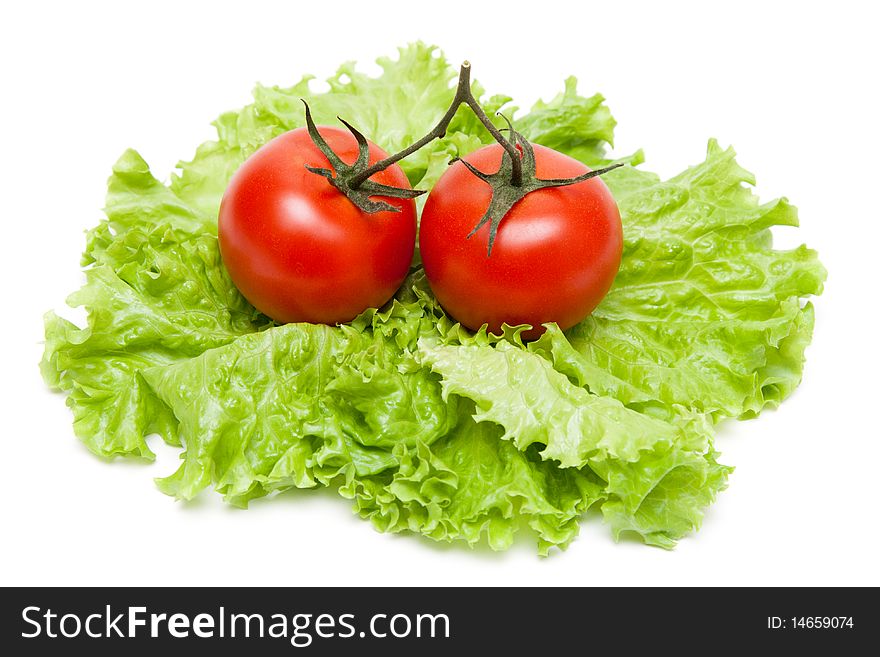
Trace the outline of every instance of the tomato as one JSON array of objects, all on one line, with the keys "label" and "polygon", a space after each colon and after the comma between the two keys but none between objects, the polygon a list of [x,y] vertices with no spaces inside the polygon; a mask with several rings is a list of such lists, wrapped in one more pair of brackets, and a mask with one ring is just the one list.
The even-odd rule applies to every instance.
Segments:
[{"label": "tomato", "polygon": [[[233,175],[220,206],[218,231],[221,256],[234,284],[256,308],[278,322],[307,322],[333,324],[351,320],[367,308],[381,306],[393,296],[407,274],[413,254],[416,234],[416,209],[412,199],[381,198],[401,211],[363,212],[325,178],[307,170],[306,166],[333,168],[311,139],[305,127],[281,134],[254,153]],[[359,151],[354,136],[343,129],[321,126],[318,131],[345,163],[353,163]],[[410,189],[408,181],[400,166],[394,165],[372,176],[375,182]],[[369,160],[371,164],[388,155],[369,142]]]},{"label": "tomato", "polygon": [[[475,331],[486,323],[491,331],[498,332],[503,324],[529,324],[534,328],[522,334],[525,339],[537,338],[544,330],[542,324],[554,321],[563,329],[573,326],[591,313],[608,291],[619,268],[623,244],[621,220],[616,203],[606,185],[597,177],[562,187],[546,188],[531,192],[514,205],[500,223],[491,254],[487,256],[489,229],[488,223],[467,239],[486,211],[492,196],[491,187],[466,169],[459,161],[446,171],[430,193],[422,214],[419,237],[420,253],[428,281],[440,304],[460,323]],[[575,177],[590,171],[584,164],[552,149],[534,144],[537,177],[542,179]],[[495,144],[480,149],[464,159],[481,171],[489,173],[499,170],[503,148]]]}]

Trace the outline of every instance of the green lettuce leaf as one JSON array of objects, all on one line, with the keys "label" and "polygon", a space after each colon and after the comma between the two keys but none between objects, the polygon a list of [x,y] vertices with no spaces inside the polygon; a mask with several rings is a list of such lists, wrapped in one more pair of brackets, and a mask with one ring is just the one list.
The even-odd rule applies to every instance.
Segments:
[{"label": "green lettuce leaf", "polygon": [[475,403],[474,422],[492,422],[506,429],[501,437],[525,452],[532,444],[544,447],[538,452],[542,459],[556,461],[564,468],[582,468],[605,480],[603,513],[615,532],[635,531],[648,543],[670,548],[678,538],[698,527],[704,508],[725,485],[730,468],[718,464],[711,449],[711,428],[698,416],[685,413],[672,424],[631,410],[612,397],[595,395],[573,384],[546,360],[503,341],[495,345],[432,345],[423,338],[419,357],[442,376],[443,395],[466,397]]},{"label": "green lettuce leaf", "polygon": [[211,484],[231,502],[239,505],[275,490],[324,484],[348,469],[356,476],[373,475],[397,464],[391,450],[398,445],[430,444],[456,423],[455,408],[443,402],[436,377],[423,368],[407,367],[413,357],[395,341],[394,321],[411,312],[417,325],[421,311],[417,304],[394,304],[388,313],[373,313],[366,329],[291,323],[238,339],[223,347],[208,350],[192,359],[144,370],[142,375],[161,400],[169,406],[180,421],[181,436],[187,450],[178,472],[158,482],[164,492],[188,500]]},{"label": "green lettuce leaf", "polygon": [[413,448],[396,448],[399,468],[391,476],[354,479],[340,487],[340,493],[355,500],[357,513],[371,520],[380,531],[411,531],[439,541],[460,540],[472,545],[485,538],[492,549],[505,549],[510,546],[518,529],[524,524],[532,529],[537,538],[539,554],[546,555],[551,547],[565,548],[577,535],[579,517],[593,504],[603,499],[602,482],[590,472],[559,468],[520,451],[500,437],[501,432],[495,424],[474,422],[472,404],[463,403],[460,408],[460,421],[453,431],[430,446],[420,444]]},{"label": "green lettuce leaf", "polygon": [[475,402],[478,413],[473,417],[477,422],[491,421],[506,427],[502,439],[510,440],[523,452],[534,443],[545,447],[540,453],[542,458],[555,460],[563,467],[582,467],[591,459],[613,458],[628,461],[638,461],[640,451],[662,444],[669,445],[675,440],[677,432],[673,426],[631,410],[612,397],[599,396],[573,385],[546,360],[503,341],[494,346],[460,345],[433,345],[422,339],[419,353],[422,360],[441,376],[444,396],[452,394],[467,397]]},{"label": "green lettuce leaf", "polygon": [[440,541],[463,540],[473,544],[485,536],[492,548],[506,548],[523,521],[537,533],[540,552],[567,545],[577,534],[577,517],[602,496],[602,481],[590,472],[564,471],[532,458],[500,439],[495,428],[474,423],[469,412],[458,413],[459,404],[444,399],[438,377],[415,365],[407,341],[402,347],[395,339],[401,335],[394,323],[407,311],[418,324],[419,305],[396,303],[388,312],[359,319],[366,327],[359,331],[296,323],[273,328],[176,364],[144,370],[144,378],[180,421],[180,433],[187,450],[178,472],[158,481],[161,491],[189,500],[210,484],[231,503],[245,507],[251,499],[285,489],[337,484],[341,494],[355,500],[356,510],[383,531],[412,531]]},{"label": "green lettuce leaf", "polygon": [[143,382],[142,369],[186,359],[268,325],[269,321],[254,310],[235,288],[221,264],[217,238],[194,211],[151,175],[142,159],[130,150],[117,163],[109,182],[106,219],[90,232],[83,261],[87,265],[85,286],[68,298],[68,304],[87,308],[87,326],[82,329],[50,312],[46,317],[46,344],[40,368],[50,386],[69,392],[67,402],[74,412],[74,431],[94,453],[106,457],[133,454],[147,458],[154,457],[144,438],[151,433],[158,433],[171,444],[178,444],[175,418]]},{"label": "green lettuce leaf", "polygon": [[723,150],[712,140],[706,161],[665,182],[642,183],[637,189],[617,188],[617,178],[608,176],[623,218],[625,245],[621,268],[611,291],[589,318],[563,334],[554,326],[531,348],[547,356],[558,370],[595,393],[609,395],[638,410],[668,415],[676,405],[719,418],[757,415],[763,408],[777,406],[799,383],[813,324],[813,307],[803,299],[821,293],[826,273],[815,252],[805,247],[782,251],[773,249],[771,226],[797,226],[797,212],[784,198],[762,205],[743,183],[754,184],[754,178],[736,163],[732,149]]},{"label": "green lettuce leaf", "polygon": [[591,166],[604,161],[606,145],[613,145],[613,136],[616,123],[609,110],[604,104],[604,97],[599,93],[587,98],[578,95],[576,78],[570,77],[565,80],[565,90],[549,102],[539,101],[535,103],[528,114],[517,120],[517,129],[531,141],[565,153]]}]

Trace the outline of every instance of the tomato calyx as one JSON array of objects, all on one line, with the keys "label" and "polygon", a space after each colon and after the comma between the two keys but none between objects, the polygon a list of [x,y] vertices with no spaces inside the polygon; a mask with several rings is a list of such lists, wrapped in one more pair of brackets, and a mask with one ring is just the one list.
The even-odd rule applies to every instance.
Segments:
[{"label": "tomato calyx", "polygon": [[[463,104],[467,104],[497,142],[511,155],[517,154],[515,144],[509,140],[496,128],[472,93],[470,79],[470,63],[466,60],[461,66],[455,95],[447,111],[435,127],[426,135],[406,148],[372,165],[367,167],[367,142],[363,135],[341,117],[337,117],[355,137],[359,146],[359,156],[354,164],[348,166],[332,150],[319,134],[312,119],[308,105],[303,99],[306,110],[306,120],[310,136],[315,144],[328,159],[336,172],[326,168],[306,166],[307,170],[324,177],[363,211],[370,213],[386,210],[396,210],[389,203],[371,200],[370,196],[386,196],[400,198],[414,198],[427,190],[411,190],[381,185],[368,180],[371,176],[385,169],[418,150],[433,140],[444,136],[459,107]],[[511,184],[518,186],[521,180],[521,164],[516,160],[511,159]]]},{"label": "tomato calyx", "polygon": [[359,208],[368,213],[387,211],[392,212],[400,212],[399,208],[385,201],[375,200],[369,197],[378,196],[406,199],[413,199],[426,191],[402,188],[386,185],[369,180],[365,180],[356,185],[352,185],[352,180],[367,168],[369,153],[369,145],[364,135],[341,117],[337,117],[353,135],[358,145],[358,156],[352,165],[347,164],[336,154],[319,133],[311,115],[309,105],[303,100],[305,106],[307,129],[312,140],[321,152],[326,156],[333,168],[305,166],[309,171],[324,177]]},{"label": "tomato calyx", "polygon": [[[450,163],[460,162],[474,175],[489,185],[492,190],[492,197],[485,213],[467,236],[468,240],[485,225],[489,223],[489,233],[487,257],[491,256],[500,223],[514,205],[528,194],[541,189],[572,185],[607,173],[623,165],[618,163],[570,178],[542,179],[537,177],[535,156],[533,146],[521,134],[515,131],[509,119],[499,112],[498,115],[502,117],[508,125],[508,131],[511,136],[511,141],[517,146],[515,160],[507,149],[503,154],[499,170],[494,173],[484,173],[462,158],[454,158]],[[519,185],[513,184],[513,174],[515,161],[520,159],[521,169],[521,180]]]},{"label": "tomato calyx", "polygon": [[[309,171],[325,178],[364,212],[399,211],[388,202],[373,200],[372,196],[412,199],[422,194],[425,190],[404,189],[372,182],[369,178],[418,150],[433,140],[444,136],[448,127],[462,104],[467,105],[505,152],[499,169],[494,175],[481,172],[464,160],[461,161],[471,172],[492,187],[492,199],[485,214],[467,237],[471,236],[485,224],[490,223],[487,257],[491,255],[499,224],[512,206],[528,194],[539,189],[571,185],[603,174],[623,165],[620,163],[568,179],[537,179],[534,151],[528,141],[515,130],[507,117],[498,113],[508,125],[509,138],[504,136],[487,115],[472,92],[470,76],[470,63],[466,60],[461,66],[455,95],[445,114],[429,133],[403,150],[368,166],[368,146],[365,136],[341,117],[337,117],[358,141],[359,154],[352,166],[344,163],[320,135],[312,119],[308,104],[304,101],[308,131],[312,140],[330,162],[334,169],[306,166]],[[455,157],[450,164],[460,160]]]}]

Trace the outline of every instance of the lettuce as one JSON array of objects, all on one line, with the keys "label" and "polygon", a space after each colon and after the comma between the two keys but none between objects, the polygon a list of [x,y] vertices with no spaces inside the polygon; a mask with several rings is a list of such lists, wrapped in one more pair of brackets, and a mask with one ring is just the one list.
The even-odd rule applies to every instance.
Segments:
[{"label": "lettuce", "polygon": [[787,251],[773,250],[771,226],[797,226],[797,212],[784,198],[762,205],[743,183],[754,184],[754,178],[735,162],[733,149],[724,150],[711,140],[706,161],[665,182],[644,182],[637,188],[617,188],[626,173],[607,176],[625,222],[624,259],[612,290],[590,317],[564,335],[554,326],[532,347],[547,356],[560,371],[598,394],[610,395],[637,410],[668,413],[677,405],[718,418],[755,416],[765,407],[775,407],[798,385],[813,325],[813,307],[801,299],[821,293],[825,272],[815,252],[803,246]]},{"label": "lettuce", "polygon": [[158,483],[163,492],[188,500],[211,483],[231,502],[244,506],[249,500],[286,487],[309,487],[328,483],[339,474],[363,476],[379,473],[398,464],[392,449],[399,445],[429,444],[449,432],[457,420],[454,409],[443,402],[436,378],[422,368],[406,367],[412,355],[388,337],[395,330],[383,323],[394,315],[375,314],[365,330],[294,323],[245,336],[221,348],[207,350],[198,357],[143,370],[144,379],[180,421],[181,433],[187,448],[180,469]]},{"label": "lettuce", "polygon": [[540,458],[558,463],[561,468],[578,468],[605,481],[603,513],[617,535],[624,530],[635,530],[649,543],[666,547],[700,524],[702,509],[725,485],[730,468],[718,464],[711,448],[711,429],[702,417],[682,411],[670,423],[629,409],[614,397],[597,395],[572,384],[545,359],[503,341],[496,346],[433,346],[421,341],[420,357],[442,376],[443,394],[463,397],[475,402],[474,422],[492,422],[505,428],[501,440],[509,440],[521,451],[541,445]]},{"label": "lettuce", "polygon": [[141,157],[130,150],[119,159],[110,178],[105,221],[89,232],[83,264],[87,265],[85,286],[68,298],[69,305],[86,307],[89,325],[81,329],[51,312],[46,315],[46,342],[41,368],[48,385],[69,393],[67,402],[74,412],[74,431],[94,453],[105,457],[134,454],[148,458],[153,456],[144,436],[159,432],[168,443],[178,445],[176,420],[143,381],[142,370],[188,358],[267,326],[269,322],[249,305],[232,283],[222,265],[213,225],[199,219],[198,213],[152,176]]},{"label": "lettuce", "polygon": [[549,463],[537,461],[531,453],[519,451],[508,442],[499,439],[501,431],[494,424],[474,422],[470,406],[460,406],[459,424],[446,436],[430,447],[421,444],[414,449],[397,448],[399,465],[391,476],[355,479],[339,489],[342,495],[355,499],[357,512],[383,531],[412,531],[438,541],[462,541],[472,545],[483,539],[494,549],[504,549],[510,546],[522,523],[531,528],[537,537],[539,554],[546,555],[551,547],[565,548],[577,535],[579,519],[588,508],[603,499],[603,482],[588,471],[556,468]]},{"label": "lettuce", "polygon": [[[217,209],[228,179],[240,164],[267,140],[304,123],[300,97],[307,99],[319,123],[343,116],[391,152],[427,133],[448,106],[457,70],[435,48],[417,44],[400,49],[397,60],[379,59],[383,74],[369,78],[348,62],[331,78],[327,93],[311,92],[308,76],[289,88],[257,86],[252,104],[216,119],[217,137],[184,161],[166,186],[134,150],[122,154],[109,179],[105,219],[89,232],[82,260],[87,283],[67,301],[88,311],[83,328],[49,312],[41,371],[49,386],[66,392],[77,435],[99,456],[154,457],[145,440],[153,432],[182,450],[180,467],[157,482],[161,491],[187,501],[211,487],[236,506],[288,489],[332,487],[381,531],[416,533],[431,539],[507,548],[521,527],[530,527],[542,555],[575,539],[586,510],[597,507],[616,537],[628,532],[665,549],[696,528],[732,470],[718,462],[714,426],[725,418],[753,416],[780,403],[799,384],[813,325],[812,295],[820,294],[826,271],[806,246],[781,252],[772,248],[772,227],[797,225],[796,210],[784,199],[761,204],[748,188],[755,180],[736,163],[733,151],[710,142],[706,160],[667,181],[633,166],[615,170],[605,178],[620,204],[625,236],[623,264],[613,288],[590,318],[565,332],[550,324],[541,339],[525,345],[520,336],[525,327],[505,327],[500,335],[464,330],[437,305],[417,261],[394,300],[343,325],[274,324],[239,295],[221,263],[216,234]],[[601,96],[582,97],[570,77],[559,95],[516,118],[525,136],[594,166],[607,163],[615,123]],[[412,184],[429,190],[453,157],[464,155],[492,139],[468,110],[461,110],[445,136],[401,163]],[[507,95],[481,99],[488,111],[515,112]],[[638,152],[622,160],[637,166],[644,157]]]}]

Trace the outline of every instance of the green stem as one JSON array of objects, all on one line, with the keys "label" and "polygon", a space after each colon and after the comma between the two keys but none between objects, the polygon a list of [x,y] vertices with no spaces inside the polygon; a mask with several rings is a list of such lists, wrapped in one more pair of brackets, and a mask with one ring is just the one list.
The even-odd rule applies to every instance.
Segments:
[{"label": "green stem", "polygon": [[466,61],[461,65],[456,92],[451,105],[436,126],[422,138],[405,149],[378,162],[351,178],[348,185],[355,190],[373,175],[415,152],[433,140],[444,136],[448,127],[461,104],[467,104],[493,137],[507,152],[511,156],[512,166],[510,183],[515,187],[522,186],[522,167],[520,154],[514,143],[503,136],[490,120],[472,93],[470,78],[470,63]]}]

